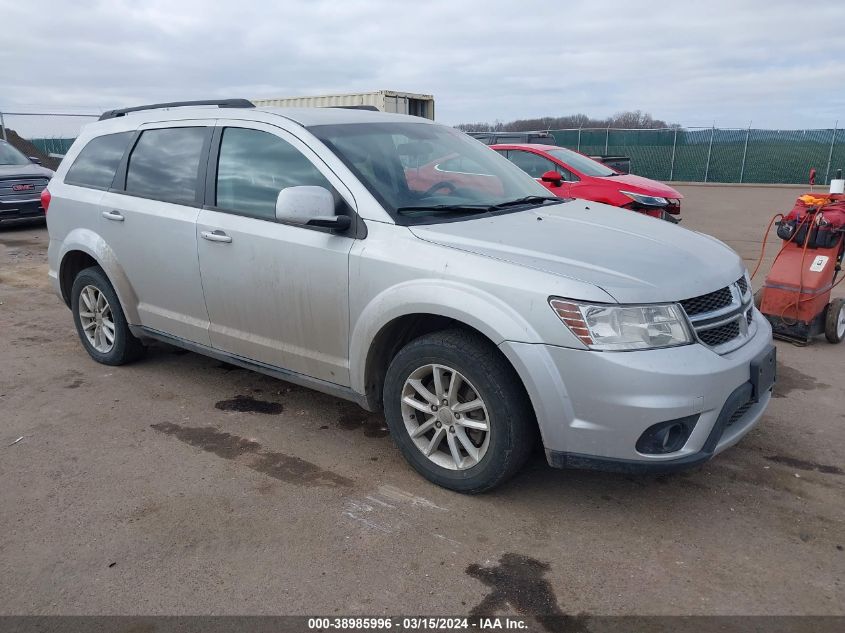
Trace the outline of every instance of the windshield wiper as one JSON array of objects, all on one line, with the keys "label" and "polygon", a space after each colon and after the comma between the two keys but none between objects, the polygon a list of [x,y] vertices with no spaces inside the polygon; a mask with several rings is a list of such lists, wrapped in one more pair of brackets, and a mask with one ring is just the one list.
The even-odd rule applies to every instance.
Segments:
[{"label": "windshield wiper", "polygon": [[407,215],[417,212],[451,213],[453,212],[476,213],[485,213],[491,210],[492,206],[486,205],[460,204],[440,204],[436,205],[420,205],[399,207],[397,210],[398,214]]},{"label": "windshield wiper", "polygon": [[546,196],[532,195],[496,204],[489,205],[471,204],[449,204],[427,205],[419,205],[399,207],[396,211],[402,215],[411,215],[417,212],[448,213],[468,213],[477,214],[490,212],[514,206],[532,204],[542,204],[548,201],[562,202],[563,200],[555,196]]},{"label": "windshield wiper", "polygon": [[493,209],[499,209],[526,204],[542,204],[547,201],[563,202],[561,198],[554,196],[546,196],[532,195],[496,204],[488,208]]}]

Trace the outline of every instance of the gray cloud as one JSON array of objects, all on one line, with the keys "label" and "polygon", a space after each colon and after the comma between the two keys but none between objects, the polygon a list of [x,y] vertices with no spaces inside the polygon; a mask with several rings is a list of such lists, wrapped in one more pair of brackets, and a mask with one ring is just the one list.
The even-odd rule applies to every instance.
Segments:
[{"label": "gray cloud", "polygon": [[451,123],[575,113],[604,116],[626,109],[643,109],[662,119],[693,125],[745,126],[751,119],[756,127],[830,127],[838,117],[845,121],[845,41],[841,36],[845,5],[832,2],[757,1],[663,2],[542,2],[430,0],[424,3],[366,0],[354,2],[243,0],[225,3],[169,0],[51,2],[0,0],[7,31],[0,43],[0,106],[5,110],[47,108],[54,110],[102,109],[155,101],[232,96],[261,97],[392,89],[435,94],[439,121]]}]

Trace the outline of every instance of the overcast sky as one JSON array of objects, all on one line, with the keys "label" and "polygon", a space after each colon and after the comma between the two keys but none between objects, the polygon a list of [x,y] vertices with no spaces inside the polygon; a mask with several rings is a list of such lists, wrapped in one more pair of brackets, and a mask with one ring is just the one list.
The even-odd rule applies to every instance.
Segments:
[{"label": "overcast sky", "polygon": [[[240,0],[226,2],[165,0],[66,1],[0,0],[4,29],[0,44],[0,110],[83,112],[158,101],[223,97],[267,97],[352,92],[386,89],[434,94],[438,120],[448,124],[582,113],[599,118],[622,110],[641,109],[658,118],[687,125],[791,128],[845,126],[845,4],[839,0],[747,0],[692,2],[561,0],[557,2],[521,0],[330,1]],[[45,123],[7,116],[7,125],[30,133]]]}]

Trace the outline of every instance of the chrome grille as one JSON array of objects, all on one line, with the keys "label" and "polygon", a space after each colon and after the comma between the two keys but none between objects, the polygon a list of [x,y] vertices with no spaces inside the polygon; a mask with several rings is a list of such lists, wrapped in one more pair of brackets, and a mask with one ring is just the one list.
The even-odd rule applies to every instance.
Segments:
[{"label": "chrome grille", "polygon": [[709,346],[714,347],[728,342],[739,336],[740,332],[739,324],[734,320],[724,325],[699,332],[699,337],[702,342]]},{"label": "chrome grille", "polygon": [[743,276],[731,285],[713,292],[688,299],[680,302],[690,320],[698,340],[718,353],[726,353],[741,346],[756,330],[753,320],[753,309],[750,288],[747,278]]},{"label": "chrome grille", "polygon": [[732,301],[732,295],[728,286],[717,291],[689,299],[680,302],[686,313],[690,316],[711,312],[724,308],[730,305]]},{"label": "chrome grille", "polygon": [[[50,181],[46,178],[38,177],[36,178],[20,178],[0,179],[0,200],[13,202],[40,198],[40,194]],[[19,185],[32,185],[33,188],[22,191],[15,191],[13,188]]]}]

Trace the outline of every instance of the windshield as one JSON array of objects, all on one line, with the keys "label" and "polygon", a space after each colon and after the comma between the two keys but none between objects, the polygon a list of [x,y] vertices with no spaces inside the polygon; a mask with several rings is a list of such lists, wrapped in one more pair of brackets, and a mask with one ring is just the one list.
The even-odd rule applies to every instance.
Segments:
[{"label": "windshield", "polygon": [[10,144],[0,141],[0,165],[24,165],[30,163],[29,159]]},{"label": "windshield", "polygon": [[588,176],[603,177],[618,175],[617,172],[590,158],[574,151],[562,148],[550,150],[547,153],[565,163],[576,171]]},{"label": "windshield", "polygon": [[405,224],[472,216],[481,213],[512,211],[530,205],[549,204],[556,200],[547,189],[485,145],[452,128],[442,125],[408,122],[386,122],[320,126],[315,126],[309,129],[333,150],[356,175],[398,223]]}]

